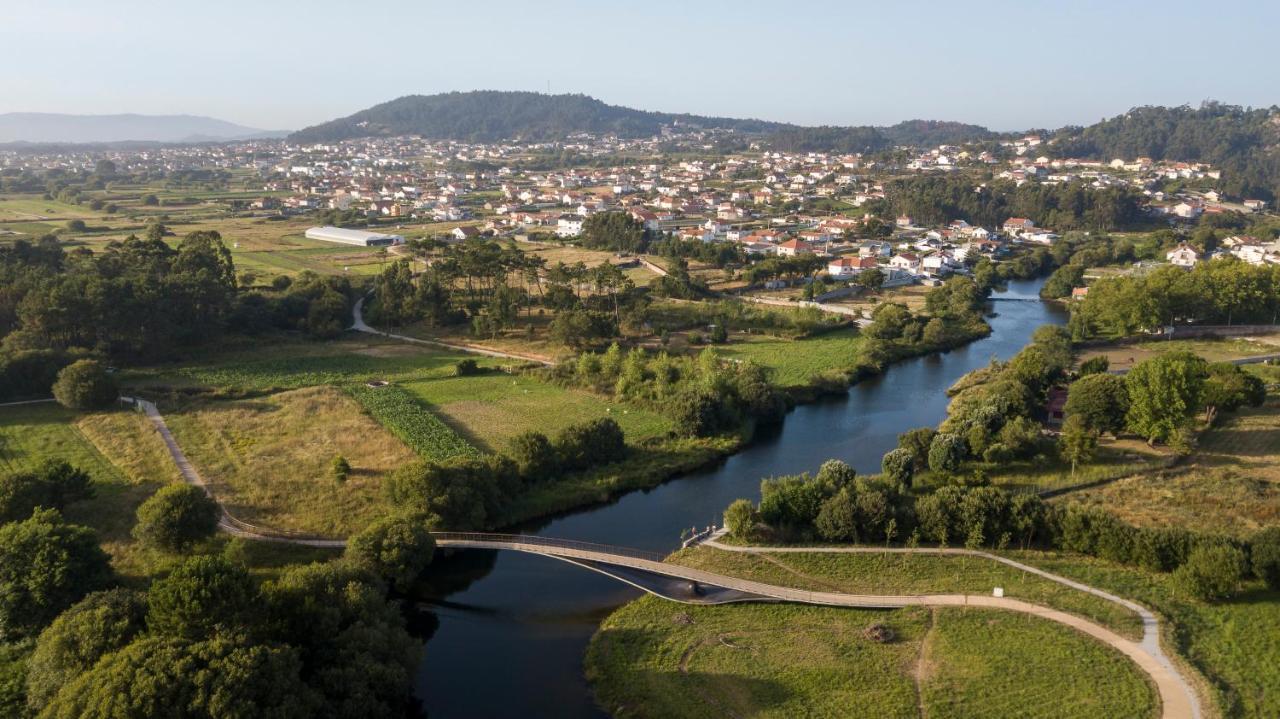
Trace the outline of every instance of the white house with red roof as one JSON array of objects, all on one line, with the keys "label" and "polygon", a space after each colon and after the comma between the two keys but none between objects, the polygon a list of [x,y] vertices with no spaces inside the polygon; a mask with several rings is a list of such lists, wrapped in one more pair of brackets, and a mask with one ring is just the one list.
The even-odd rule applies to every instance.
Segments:
[{"label": "white house with red roof", "polygon": [[1175,248],[1166,254],[1166,259],[1172,264],[1176,266],[1187,267],[1193,267],[1198,263],[1200,256],[1198,252],[1186,243],[1181,243]]},{"label": "white house with red roof", "polygon": [[888,265],[892,268],[914,273],[918,273],[921,268],[921,260],[919,256],[913,253],[907,252],[903,252],[890,258]]},{"label": "white house with red roof", "polygon": [[805,254],[815,254],[812,246],[807,242],[796,238],[792,238],[777,245],[777,254],[781,256],[793,256]]},{"label": "white house with red roof", "polygon": [[855,276],[865,270],[878,267],[878,263],[874,258],[866,257],[851,257],[847,256],[831,260],[827,266],[827,274],[834,279],[847,279]]},{"label": "white house with red roof", "polygon": [[1003,223],[1002,228],[1005,232],[1015,235],[1031,230],[1035,228],[1035,223],[1031,220],[1026,218],[1010,217]]}]

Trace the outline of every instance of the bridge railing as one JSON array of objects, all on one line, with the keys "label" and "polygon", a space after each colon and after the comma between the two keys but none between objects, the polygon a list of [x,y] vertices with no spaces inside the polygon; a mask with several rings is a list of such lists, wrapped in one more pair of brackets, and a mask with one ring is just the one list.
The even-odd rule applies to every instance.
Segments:
[{"label": "bridge railing", "polygon": [[519,544],[593,552],[616,555],[657,562],[661,562],[666,558],[663,554],[630,548],[591,542],[543,537],[535,535],[465,532],[431,532],[432,536],[438,541],[461,541],[481,543],[492,543]]},{"label": "bridge railing", "polygon": [[249,534],[269,538],[288,540],[327,541],[335,541],[330,538],[314,534],[283,529],[262,527],[243,521],[231,514],[223,507],[222,520],[228,525]]}]

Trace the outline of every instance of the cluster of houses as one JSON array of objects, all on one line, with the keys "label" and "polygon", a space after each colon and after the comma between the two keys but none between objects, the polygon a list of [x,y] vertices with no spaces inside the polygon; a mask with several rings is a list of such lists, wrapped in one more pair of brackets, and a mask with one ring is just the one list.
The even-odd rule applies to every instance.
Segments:
[{"label": "cluster of houses", "polygon": [[1254,266],[1271,265],[1280,265],[1280,240],[1268,242],[1246,235],[1238,235],[1225,238],[1219,247],[1207,253],[1203,253],[1186,243],[1182,243],[1166,253],[1166,260],[1173,265],[1190,268],[1203,261],[1219,258],[1233,257]]}]

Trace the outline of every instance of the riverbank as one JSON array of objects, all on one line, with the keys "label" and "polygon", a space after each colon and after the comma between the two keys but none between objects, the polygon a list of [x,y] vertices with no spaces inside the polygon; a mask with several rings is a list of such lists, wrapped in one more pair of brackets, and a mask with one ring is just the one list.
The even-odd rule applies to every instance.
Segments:
[{"label": "riverbank", "polygon": [[[720,522],[724,508],[738,497],[757,497],[760,478],[815,470],[825,459],[840,458],[862,473],[878,473],[882,454],[895,446],[900,432],[941,421],[947,406],[946,388],[968,371],[988,365],[993,357],[1006,360],[1025,345],[1036,327],[1066,321],[1059,308],[1036,301],[1039,281],[1013,281],[993,299],[1011,298],[1027,301],[997,302],[997,313],[987,318],[992,334],[946,352],[900,360],[887,372],[865,377],[847,391],[795,406],[782,425],[759,431],[752,442],[711,466],[643,491],[625,493],[609,504],[595,505],[521,528],[542,535],[625,546],[666,553],[679,546],[682,529]],[[433,563],[431,585],[418,598],[439,619],[419,672],[418,695],[431,716],[515,718],[546,716],[573,719],[605,718],[583,676],[583,656],[602,619],[640,593],[615,581],[566,563],[518,554],[467,550]]]}]

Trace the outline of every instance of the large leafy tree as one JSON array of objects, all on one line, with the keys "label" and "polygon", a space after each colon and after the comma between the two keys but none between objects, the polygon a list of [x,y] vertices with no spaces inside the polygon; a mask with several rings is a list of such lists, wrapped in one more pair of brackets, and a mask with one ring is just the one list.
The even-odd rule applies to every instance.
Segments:
[{"label": "large leafy tree", "polygon": [[169,575],[153,583],[148,596],[149,609],[147,623],[153,634],[196,640],[219,634],[225,635],[242,633],[255,626],[260,619],[260,600],[257,588],[246,570],[220,557],[200,556],[189,559],[178,565]]},{"label": "large leafy tree", "polygon": [[305,666],[308,683],[322,696],[322,705],[314,716],[348,719],[375,718],[400,715],[409,698],[414,674],[421,652],[421,645],[407,633],[402,614],[369,584],[367,574],[342,562],[295,567],[264,587],[273,639],[297,648]]},{"label": "large leafy tree", "polygon": [[1098,432],[1107,432],[1115,434],[1124,428],[1129,408],[1129,401],[1127,385],[1123,377],[1109,374],[1093,374],[1083,377],[1070,385],[1065,410],[1067,416],[1080,416],[1086,426]]},{"label": "large leafy tree", "polygon": [[287,719],[313,717],[321,709],[318,695],[302,681],[302,664],[296,650],[286,646],[253,644],[239,638],[219,638],[196,642],[167,637],[149,637],[108,656],[63,688],[41,712],[42,719],[112,719],[123,716],[170,717],[177,719],[253,719],[260,717]]},{"label": "large leafy tree", "polygon": [[107,555],[102,551],[92,530],[65,522],[57,511],[42,509],[35,512],[29,519],[0,526],[0,638],[11,640],[35,635],[61,613],[91,592],[106,588],[115,579]]},{"label": "large leafy tree", "polygon": [[186,484],[173,484],[163,487],[139,506],[133,536],[144,544],[168,551],[181,551],[213,535],[216,531],[221,513],[219,506],[203,489]]},{"label": "large leafy tree", "polygon": [[582,241],[584,246],[597,249],[606,249],[614,251],[641,252],[646,248],[646,234],[644,226],[624,212],[604,212],[591,215],[583,222]]},{"label": "large leafy tree", "polygon": [[406,591],[432,560],[436,545],[428,528],[432,519],[429,515],[418,513],[404,513],[381,518],[349,540],[344,555],[350,562],[371,572],[398,590]]},{"label": "large leafy tree", "polygon": [[28,703],[33,709],[40,710],[68,683],[94,666],[102,657],[126,646],[145,630],[146,601],[143,595],[125,588],[93,593],[66,611],[41,633],[29,662],[26,686]]},{"label": "large leafy tree", "polygon": [[72,363],[60,371],[52,387],[52,391],[59,404],[71,409],[80,410],[89,410],[105,408],[114,403],[119,395],[118,387],[99,362],[94,360],[84,359]]},{"label": "large leafy tree", "polygon": [[1130,430],[1146,438],[1150,442],[1166,440],[1182,427],[1201,405],[1205,381],[1208,375],[1206,361],[1188,352],[1175,352],[1153,358],[1138,364],[1124,377],[1131,403],[1126,420]]}]

